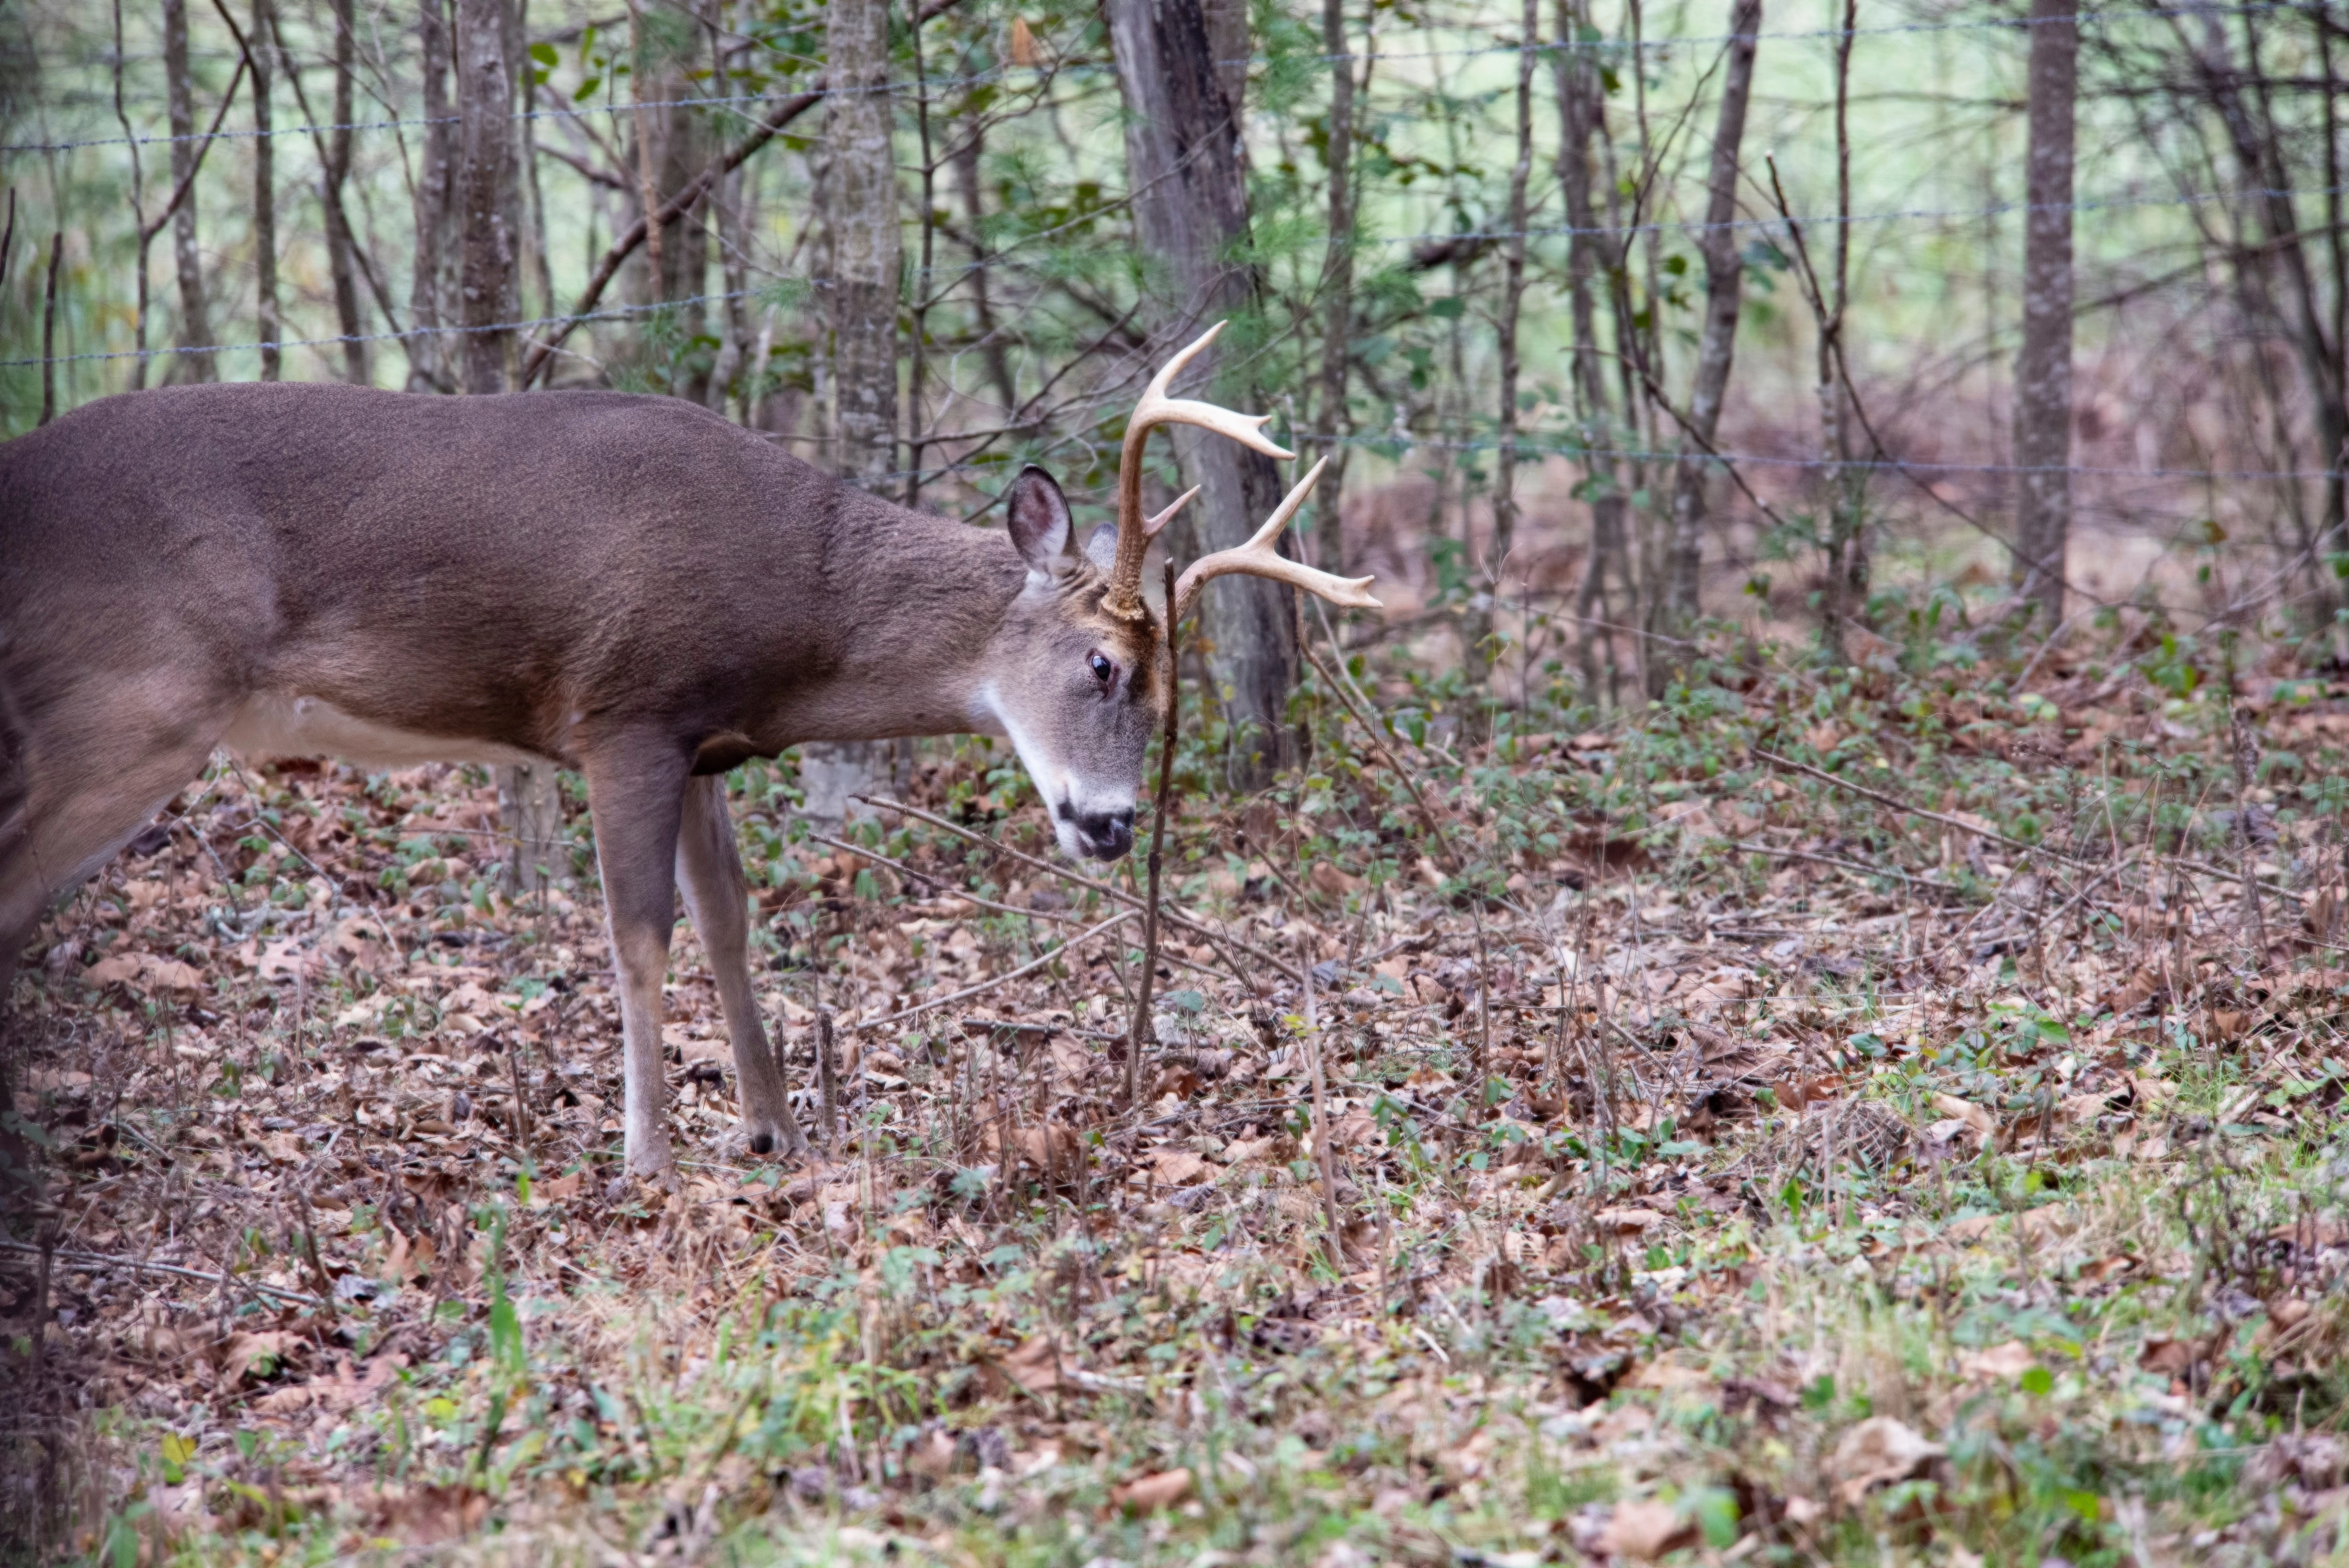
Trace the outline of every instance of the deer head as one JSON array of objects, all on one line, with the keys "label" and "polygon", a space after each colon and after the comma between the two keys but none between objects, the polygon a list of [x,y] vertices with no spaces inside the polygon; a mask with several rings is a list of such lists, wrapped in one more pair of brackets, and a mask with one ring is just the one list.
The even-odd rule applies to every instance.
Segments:
[{"label": "deer head", "polygon": [[1101,527],[1081,549],[1068,504],[1056,483],[1039,468],[1023,470],[1009,496],[1009,532],[1028,569],[1028,579],[997,634],[988,665],[996,672],[980,693],[980,705],[1011,741],[1047,805],[1063,853],[1111,861],[1131,850],[1135,807],[1150,738],[1162,722],[1172,683],[1164,616],[1178,625],[1206,581],[1234,573],[1271,578],[1348,607],[1377,607],[1366,577],[1346,580],[1279,556],[1275,542],[1316,485],[1326,462],[1317,462],[1245,545],[1203,556],[1181,573],[1173,603],[1154,614],[1143,598],[1142,574],[1150,541],[1198,491],[1195,487],[1154,517],[1141,514],[1143,454],[1152,429],[1185,423],[1215,431],[1279,460],[1294,457],[1261,433],[1269,416],[1247,416],[1167,393],[1172,380],[1221,332],[1220,323],[1172,358],[1153,378],[1130,419],[1120,456],[1117,524]]}]

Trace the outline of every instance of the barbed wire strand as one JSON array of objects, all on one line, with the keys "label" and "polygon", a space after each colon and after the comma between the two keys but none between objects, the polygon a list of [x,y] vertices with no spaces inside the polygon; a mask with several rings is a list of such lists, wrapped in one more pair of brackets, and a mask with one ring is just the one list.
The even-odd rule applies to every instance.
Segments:
[{"label": "barbed wire strand", "polygon": [[[429,335],[513,331],[637,316],[678,306],[760,297],[760,291],[745,290],[689,295],[647,304],[474,325],[447,325],[367,334],[194,346],[183,345],[0,360],[0,368],[126,359],[406,340]],[[1821,226],[1843,223],[1946,221],[2023,212],[2110,211],[2133,208],[2199,205],[2216,201],[2324,196],[2349,191],[2344,187],[2250,189],[2161,196],[2109,197],[2066,203],[2002,202],[1967,209],[1917,209],[1858,214],[1825,214],[1795,217],[1793,223]],[[1430,232],[1379,238],[1366,242],[1392,245],[1582,235],[1629,235],[1655,231],[1702,232],[1719,228],[1786,228],[1790,221],[1779,215],[1734,220],[1721,225],[1702,222],[1537,227],[1526,229]],[[990,258],[916,272],[926,279],[979,271],[1003,263]],[[831,286],[831,278],[812,277],[785,281],[813,289]]]},{"label": "barbed wire strand", "polygon": [[[1963,462],[1895,458],[1832,459],[1796,454],[1661,449],[1591,445],[1569,437],[1531,432],[1511,444],[1517,455],[1702,465],[1854,470],[1896,473],[2002,475],[2059,473],[2133,480],[2310,481],[2349,478],[2349,470],[2150,468]],[[409,328],[403,331],[238,345],[174,346],[144,351],[150,356],[228,352],[241,348],[335,346],[348,342],[383,342],[432,335],[527,330],[563,323],[631,318],[685,305],[758,297],[756,290],[695,295],[655,304],[616,307],[577,316],[555,316],[489,324]],[[1327,432],[1288,431],[1285,438],[1317,448],[1350,447],[1399,455],[1421,448],[1463,451],[1498,451],[1504,443],[1490,437],[1416,431],[1338,435]],[[986,471],[1009,464],[1008,457],[986,463],[960,461],[893,471],[876,478],[893,480]],[[139,350],[59,356],[48,363],[134,357]],[[925,446],[981,438],[941,430],[923,437]],[[0,360],[10,367],[45,363],[38,359]]]},{"label": "barbed wire strand", "polygon": [[[2167,6],[2086,11],[2065,16],[2023,16],[1838,29],[1827,28],[1775,33],[1709,35],[1661,39],[1577,39],[1417,51],[1350,52],[1281,57],[1253,55],[1221,65],[1292,64],[1324,65],[1570,52],[1669,52],[1675,49],[1732,44],[1750,38],[1759,44],[1982,31],[2022,30],[2056,23],[2095,25],[2126,20],[2254,15],[2295,8],[2288,0],[2263,0],[2235,5]],[[180,141],[254,139],[282,136],[380,130],[460,123],[460,116],[394,119],[171,135],[92,138],[61,141],[0,144],[0,154],[45,153],[105,147],[169,145]],[[1001,66],[955,77],[905,79],[844,88],[821,88],[803,95],[817,98],[942,91],[1005,79],[1022,70],[1079,75],[1114,68],[1110,62],[1081,61],[1052,67]],[[630,114],[650,110],[760,104],[773,101],[763,92],[517,111],[515,120]]]},{"label": "barbed wire strand", "polygon": [[[22,357],[0,360],[2,368],[134,358],[223,354],[274,347],[279,349],[406,340],[432,335],[462,335],[510,331],[525,332],[534,328],[603,320],[622,319],[655,314],[683,305],[759,298],[759,290],[745,290],[692,295],[643,304],[607,307],[595,311],[486,324],[413,326],[397,331],[228,344],[169,346],[140,350],[92,351],[69,356]],[[828,286],[828,281],[808,280],[810,286]]]},{"label": "barbed wire strand", "polygon": [[[1937,461],[1888,457],[1875,459],[1831,459],[1817,456],[1730,451],[1708,452],[1587,446],[1573,440],[1549,441],[1522,438],[1514,446],[1519,456],[1549,456],[1706,466],[1871,471],[1890,474],[2012,476],[2050,472],[2130,480],[2313,481],[2349,478],[2349,470],[2321,469],[2127,469],[2090,465],[2035,465]],[[1301,445],[1325,449],[1344,446],[1399,456],[1422,448],[1464,451],[1496,451],[1498,440],[1415,433],[1342,436],[1285,431],[1283,438]],[[983,462],[961,460],[874,476],[880,480],[900,480],[918,476],[926,480],[954,474],[983,473],[1009,467],[1015,459],[1007,456]],[[942,445],[958,439],[952,432],[925,436],[924,445]]]}]

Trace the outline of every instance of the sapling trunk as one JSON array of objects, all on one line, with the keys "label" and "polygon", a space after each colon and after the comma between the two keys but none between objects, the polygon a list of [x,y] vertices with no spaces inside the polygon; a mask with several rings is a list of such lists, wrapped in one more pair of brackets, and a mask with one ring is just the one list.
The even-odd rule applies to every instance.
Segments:
[{"label": "sapling trunk", "polygon": [[2265,971],[2268,960],[2268,948],[2258,874],[2253,793],[2258,755],[2257,742],[2234,701],[2230,677],[2230,738],[2237,784],[2237,824],[2245,913],[2255,970]]},{"label": "sapling trunk", "polygon": [[62,257],[62,231],[53,232],[45,292],[42,335],[42,401],[36,424],[45,426],[54,418],[56,407],[56,375],[55,334],[58,278]]},{"label": "sapling trunk", "polygon": [[1341,571],[1344,564],[1341,511],[1345,460],[1350,449],[1341,443],[1350,432],[1347,404],[1348,359],[1351,350],[1354,222],[1351,150],[1355,135],[1353,64],[1346,31],[1345,0],[1323,0],[1323,46],[1331,62],[1331,94],[1326,158],[1329,182],[1328,236],[1322,283],[1326,301],[1319,394],[1319,422],[1337,460],[1319,502],[1319,564],[1328,571]]},{"label": "sapling trunk", "polygon": [[[332,130],[328,133],[322,183],[330,276],[339,331],[343,335],[347,379],[366,386],[371,381],[357,293],[356,242],[342,199],[351,165],[357,44],[353,0],[332,0],[335,77]],[[299,77],[289,67],[287,76],[299,87]]]},{"label": "sapling trunk", "polygon": [[1179,653],[1174,570],[1170,561],[1164,567],[1165,642],[1169,688],[1162,741],[1159,779],[1154,802],[1152,842],[1147,862],[1147,894],[1144,911],[1143,963],[1135,995],[1135,1008],[1127,1041],[1126,1097],[1129,1108],[1139,1108],[1141,1088],[1140,1061],[1143,1046],[1151,1034],[1150,1010],[1156,966],[1162,867],[1172,787],[1173,761],[1179,725]]},{"label": "sapling trunk", "polygon": [[[186,0],[163,0],[163,31],[171,168],[175,185],[184,190],[172,211],[173,250],[181,313],[180,341],[184,347],[208,347],[213,341],[209,320],[205,279],[198,246],[197,205],[192,182],[200,145],[195,130]],[[218,378],[212,355],[191,352],[177,368],[181,376],[199,382]]]},{"label": "sapling trunk", "polygon": [[1345,1269],[1341,1226],[1336,1192],[1330,1120],[1328,1114],[1326,1083],[1320,1047],[1320,1034],[1313,982],[1314,954],[1309,944],[1300,943],[1301,991],[1305,1026],[1303,1039],[1311,1077],[1316,1155],[1320,1180],[1333,1272],[1342,1275]]},{"label": "sapling trunk", "polygon": [[824,1140],[828,1152],[835,1148],[838,1099],[833,1032],[830,1012],[819,1004],[816,1012],[816,1050]]},{"label": "sapling trunk", "polygon": [[260,333],[260,379],[272,382],[282,378],[282,353],[277,341],[284,335],[276,263],[275,181],[269,57],[266,44],[270,23],[269,0],[254,0],[253,28],[243,50],[250,72],[254,130],[254,200],[253,228],[256,284],[256,320]]},{"label": "sapling trunk", "polygon": [[[1762,0],[1740,0],[1733,11],[1717,124],[1711,150],[1702,259],[1705,276],[1705,308],[1687,416],[1691,428],[1682,445],[1682,460],[1676,481],[1660,605],[1667,625],[1678,635],[1693,627],[1700,612],[1699,591],[1706,509],[1704,487],[1710,466],[1700,459],[1714,442],[1730,377],[1742,295],[1743,258],[1734,224],[1742,147],[1763,13]],[[1650,687],[1654,692],[1657,667],[1650,665]]]}]

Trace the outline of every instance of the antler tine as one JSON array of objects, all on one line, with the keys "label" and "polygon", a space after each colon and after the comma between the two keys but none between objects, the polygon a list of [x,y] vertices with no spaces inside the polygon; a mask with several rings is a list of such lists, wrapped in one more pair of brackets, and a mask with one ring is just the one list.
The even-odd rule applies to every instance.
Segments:
[{"label": "antler tine", "polygon": [[1201,492],[1203,487],[1194,486],[1178,497],[1168,507],[1143,521],[1144,538],[1154,538],[1173,518]]},{"label": "antler tine", "polygon": [[1288,494],[1271,516],[1244,545],[1206,555],[1193,562],[1178,579],[1168,624],[1179,624],[1205,583],[1221,574],[1254,574],[1287,583],[1344,607],[1380,608],[1381,603],[1367,592],[1373,577],[1343,578],[1279,556],[1273,544],[1315,487],[1329,459],[1320,459]]},{"label": "antler tine", "polygon": [[[1141,514],[1142,459],[1150,432],[1161,425],[1190,425],[1210,430],[1277,459],[1288,460],[1294,455],[1262,433],[1271,415],[1247,416],[1201,401],[1170,397],[1167,390],[1175,376],[1216,341],[1225,324],[1217,323],[1172,357],[1153,377],[1130,418],[1121,453],[1118,511],[1118,550],[1104,605],[1119,615],[1138,616],[1141,612],[1141,575],[1149,541],[1156,527]],[[1157,527],[1176,509],[1172,507],[1154,522]]]}]

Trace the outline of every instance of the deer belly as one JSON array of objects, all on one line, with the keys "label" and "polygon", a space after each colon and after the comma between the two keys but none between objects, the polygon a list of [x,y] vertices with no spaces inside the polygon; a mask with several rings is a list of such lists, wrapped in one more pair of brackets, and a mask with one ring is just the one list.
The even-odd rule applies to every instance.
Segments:
[{"label": "deer belly", "polygon": [[543,760],[520,749],[483,739],[429,735],[404,730],[350,714],[320,697],[264,692],[248,699],[236,712],[221,743],[232,751],[249,759],[330,757],[369,770],[405,768],[429,762],[476,762],[492,764],[526,764]]}]

